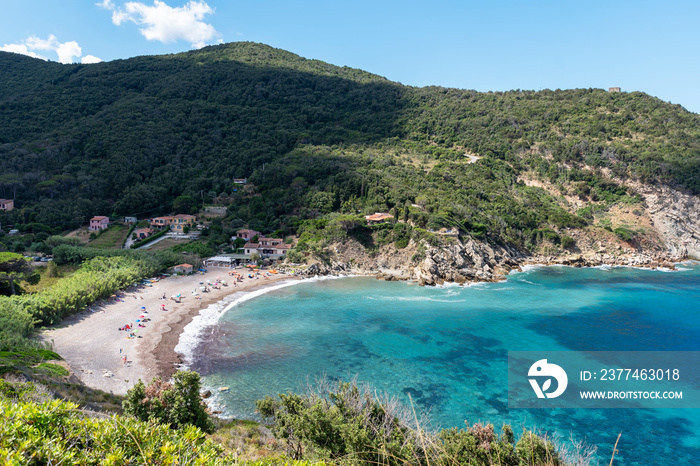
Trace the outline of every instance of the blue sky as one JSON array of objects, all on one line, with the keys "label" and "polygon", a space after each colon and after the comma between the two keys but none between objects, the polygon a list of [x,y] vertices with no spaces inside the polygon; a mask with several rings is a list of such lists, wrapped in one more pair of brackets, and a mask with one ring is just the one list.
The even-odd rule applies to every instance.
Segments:
[{"label": "blue sky", "polygon": [[336,65],[358,68],[413,86],[435,85],[480,90],[603,88],[618,86],[624,91],[642,91],[700,113],[700,1],[517,1],[513,0],[451,1],[338,0],[314,1],[274,0],[152,0],[134,1],[112,0],[0,0],[0,48],[65,63],[107,61],[141,55],[175,53],[222,42],[247,41],[259,42]]}]

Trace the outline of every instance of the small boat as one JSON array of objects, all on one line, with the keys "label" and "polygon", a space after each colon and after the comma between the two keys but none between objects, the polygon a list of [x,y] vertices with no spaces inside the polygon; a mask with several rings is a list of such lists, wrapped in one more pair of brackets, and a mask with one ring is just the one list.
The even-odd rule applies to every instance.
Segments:
[{"label": "small boat", "polygon": [[221,387],[218,389],[222,392],[228,391],[229,389],[229,387],[227,386],[225,387]]}]

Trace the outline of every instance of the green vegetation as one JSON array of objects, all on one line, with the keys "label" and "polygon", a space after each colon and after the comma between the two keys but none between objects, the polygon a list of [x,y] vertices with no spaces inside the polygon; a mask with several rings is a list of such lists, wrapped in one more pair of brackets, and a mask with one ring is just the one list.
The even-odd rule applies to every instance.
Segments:
[{"label": "green vegetation", "polygon": [[130,417],[114,416],[95,416],[83,412],[73,403],[55,400],[37,403],[20,401],[16,402],[2,398],[0,402],[0,456],[5,464],[70,464],[93,465],[160,464],[180,464],[225,465],[234,464],[235,458],[224,455],[222,448],[207,439],[202,431],[191,425],[179,431],[173,431],[165,425],[143,422]]},{"label": "green vegetation", "polygon": [[[245,225],[266,232],[296,233],[301,224],[337,213],[350,216],[388,210],[422,230],[453,226],[478,239],[507,243],[524,251],[535,247],[536,230],[551,229],[559,234],[590,222],[589,211],[573,216],[561,208],[557,199],[541,189],[524,186],[519,180],[523,175],[534,176],[603,210],[617,203],[639,202],[638,196],[610,178],[609,173],[622,179],[664,183],[695,193],[700,193],[700,116],[641,93],[610,93],[597,89],[518,91],[488,93],[435,87],[410,88],[359,70],[337,67],[258,44],[242,42],[209,47],[177,55],[142,57],[91,65],[60,65],[7,53],[0,54],[3,84],[0,94],[0,196],[16,198],[18,209],[0,215],[0,223],[20,225],[26,240],[0,240],[12,251],[38,243],[34,237],[83,224],[94,214],[128,214],[143,217],[174,211],[191,213],[208,203],[227,206],[229,214],[214,221],[204,241],[214,250],[228,249],[230,233]],[[399,249],[406,244],[406,235],[393,239]],[[464,153],[476,154],[482,158],[471,164]],[[233,184],[233,178],[247,177],[246,186]]]},{"label": "green vegetation", "polygon": [[0,291],[2,284],[6,284],[9,288],[10,294],[14,295],[17,293],[16,282],[29,279],[34,271],[30,261],[19,254],[7,252],[0,252]]},{"label": "green vegetation", "polygon": [[125,288],[140,279],[150,275],[150,269],[144,264],[126,257],[96,257],[85,262],[76,273],[39,293],[16,297],[14,301],[19,304],[36,319],[43,324],[54,324],[59,322],[69,315],[84,310],[87,306],[100,299],[106,298],[118,290]]},{"label": "green vegetation", "polygon": [[126,238],[130,228],[123,224],[112,224],[105,230],[100,231],[95,238],[89,242],[88,246],[100,248],[121,248]]},{"label": "green vegetation", "polygon": [[[110,415],[84,410],[70,401],[52,400],[52,389],[42,384],[0,379],[0,455],[6,464],[39,464],[124,465],[128,464],[275,465],[300,466],[314,464],[452,465],[457,464],[519,466],[545,466],[588,465],[594,449],[579,448],[572,454],[556,449],[551,440],[524,430],[517,440],[510,426],[503,426],[501,436],[496,433],[493,426],[477,424],[466,429],[449,429],[435,433],[427,430],[412,410],[391,399],[378,398],[375,391],[355,383],[321,384],[318,390],[308,395],[284,394],[277,401],[269,397],[258,402],[259,411],[272,421],[271,430],[279,440],[275,441],[265,427],[252,421],[235,421],[227,424],[208,437],[196,424],[203,420],[188,416],[187,410],[201,404],[197,391],[199,378],[195,373],[180,373],[171,388],[156,380],[147,387],[134,387],[124,402],[126,415]],[[146,402],[150,404],[148,413],[140,413]],[[211,420],[206,420],[207,429],[211,430]]]},{"label": "green vegetation", "polygon": [[166,425],[176,428],[193,425],[210,434],[214,429],[214,424],[205,411],[206,408],[199,397],[200,387],[200,377],[196,372],[188,371],[178,371],[173,378],[173,383],[165,382],[158,378],[153,380],[147,387],[141,380],[129,390],[123,403],[124,412],[143,421],[153,420]]},{"label": "green vegetation", "polygon": [[500,437],[494,430],[494,426],[477,424],[470,428],[443,430],[437,433],[431,432],[416,416],[415,412],[395,400],[380,396],[368,386],[355,383],[340,382],[334,385],[322,380],[316,388],[306,395],[290,393],[280,394],[278,399],[267,397],[256,402],[257,409],[272,425],[273,434],[286,443],[288,453],[292,458],[328,462],[332,464],[437,465],[467,464],[488,466],[497,464],[502,466],[588,464],[592,450],[584,449],[571,457],[562,458],[551,441],[530,431],[524,431],[517,442],[511,426],[504,425]]}]

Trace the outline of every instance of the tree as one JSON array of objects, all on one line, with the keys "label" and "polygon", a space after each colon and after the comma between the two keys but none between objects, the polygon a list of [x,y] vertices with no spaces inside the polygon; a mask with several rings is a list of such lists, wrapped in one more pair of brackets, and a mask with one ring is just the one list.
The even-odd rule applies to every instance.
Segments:
[{"label": "tree", "polygon": [[0,281],[9,282],[12,296],[16,294],[15,285],[15,281],[20,280],[26,280],[30,278],[33,273],[34,269],[29,260],[24,258],[22,255],[8,252],[0,252]]},{"label": "tree", "polygon": [[196,207],[197,203],[193,197],[188,195],[179,195],[173,202],[173,210],[177,213],[183,213],[187,214],[191,213],[193,207]]},{"label": "tree", "polygon": [[173,383],[164,382],[159,378],[154,378],[147,387],[141,380],[128,391],[122,406],[125,413],[133,416],[140,420],[145,421],[152,419],[177,429],[189,425],[198,427],[205,432],[211,433],[214,429],[214,424],[207,414],[206,409],[199,396],[200,386],[200,375],[193,371],[178,371],[173,377]]}]

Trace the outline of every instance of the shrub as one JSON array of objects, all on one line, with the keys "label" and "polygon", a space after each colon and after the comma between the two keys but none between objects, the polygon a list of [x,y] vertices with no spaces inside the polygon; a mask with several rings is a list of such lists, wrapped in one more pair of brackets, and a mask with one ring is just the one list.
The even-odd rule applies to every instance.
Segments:
[{"label": "shrub", "polygon": [[235,464],[235,458],[224,455],[222,448],[207,439],[200,429],[189,425],[180,431],[174,431],[165,426],[150,422],[146,423],[129,417],[114,416],[107,419],[83,414],[74,403],[55,400],[40,403],[14,402],[0,398],[0,453],[4,464],[78,464],[82,465],[173,464],[226,465]]},{"label": "shrub", "polygon": [[449,463],[460,464],[480,465],[489,466],[494,464],[505,465],[517,465],[518,461],[515,451],[514,435],[512,428],[508,425],[502,426],[502,433],[500,437],[495,433],[493,425],[476,424],[467,430],[454,428],[441,431],[439,436],[443,443],[444,451],[444,457]]},{"label": "shrub", "polygon": [[629,241],[633,239],[635,234],[632,230],[625,226],[621,226],[614,229],[613,232],[616,236],[624,241]]},{"label": "shrub", "polygon": [[268,397],[256,402],[257,411],[265,418],[273,422],[272,430],[275,436],[287,442],[288,452],[294,459],[320,459],[335,462],[342,460],[363,464],[416,464],[416,459],[435,455],[424,450],[419,439],[419,431],[409,427],[412,418],[410,411],[393,399],[378,399],[368,385],[359,385],[355,382],[338,382],[336,386],[322,380],[316,388],[305,395],[291,393],[280,394],[278,400]]},{"label": "shrub", "polygon": [[571,248],[576,245],[576,241],[571,236],[565,235],[561,237],[561,244],[562,248],[567,249]]},{"label": "shrub", "polygon": [[200,376],[194,371],[179,371],[173,376],[174,384],[163,382],[160,378],[156,378],[146,387],[141,380],[129,390],[123,403],[123,408],[125,413],[143,421],[152,420],[169,425],[173,428],[179,428],[189,425],[195,426],[206,432],[213,432],[214,424],[205,411],[206,408],[199,397],[200,385]]},{"label": "shrub", "polygon": [[[435,433],[427,430],[423,421],[417,418],[414,411],[393,398],[378,394],[367,385],[358,385],[356,381],[333,384],[323,380],[305,395],[291,393],[279,394],[278,399],[267,397],[256,402],[257,411],[270,423],[274,435],[287,443],[287,453],[295,459],[319,460],[337,464],[427,465],[449,465],[466,464],[476,466],[556,466],[563,464],[552,442],[530,431],[524,431],[517,444],[511,426],[504,425],[500,437],[491,425],[476,424],[467,430],[452,428]],[[589,461],[576,461],[569,464],[588,465]]]}]

